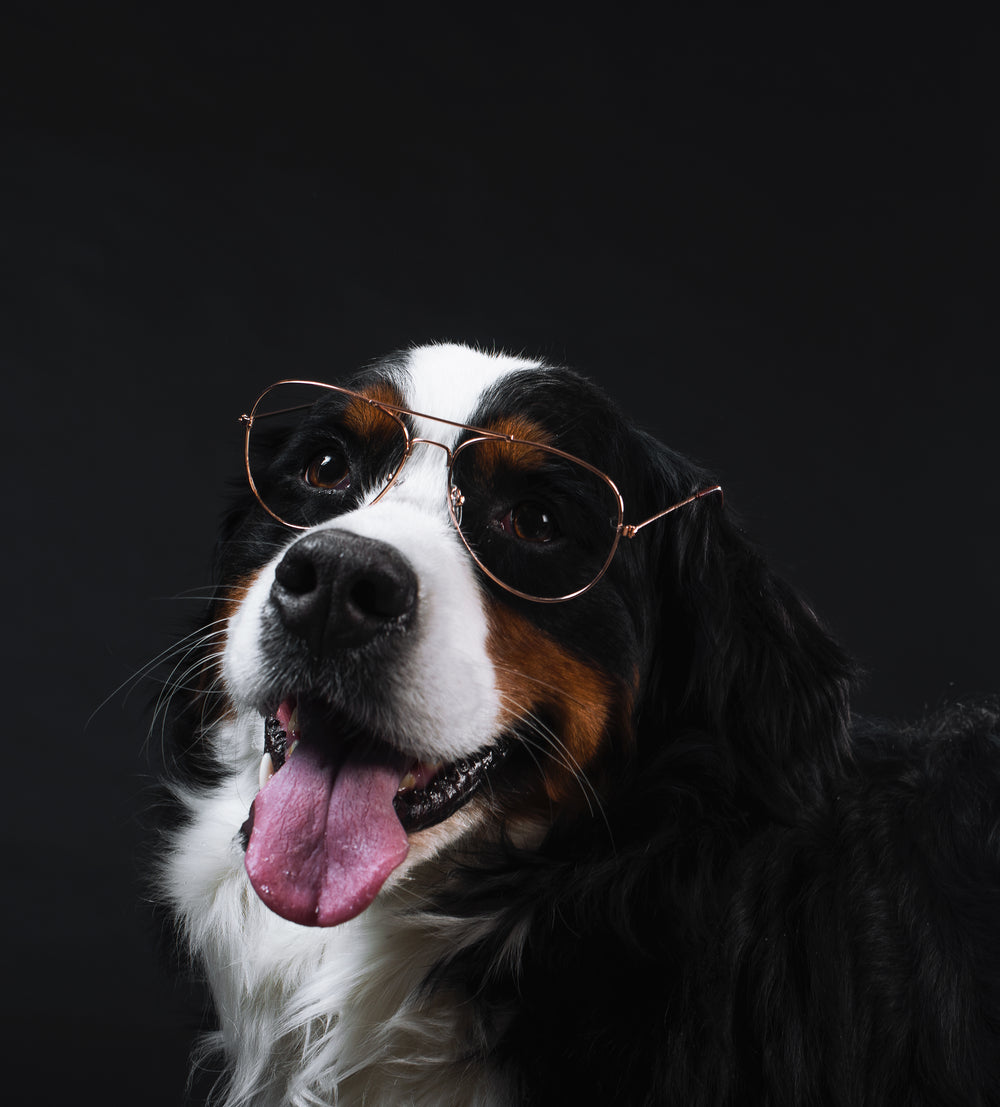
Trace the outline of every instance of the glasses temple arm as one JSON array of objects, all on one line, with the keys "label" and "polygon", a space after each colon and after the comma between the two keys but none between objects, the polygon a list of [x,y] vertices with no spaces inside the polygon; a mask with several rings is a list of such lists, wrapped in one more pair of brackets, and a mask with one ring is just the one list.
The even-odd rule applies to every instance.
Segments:
[{"label": "glasses temple arm", "polygon": [[623,526],[622,535],[626,538],[633,538],[641,529],[654,522],[693,502],[713,493],[718,493],[723,497],[723,491],[721,485],[716,485],[701,490],[681,501],[648,518],[639,524]]}]

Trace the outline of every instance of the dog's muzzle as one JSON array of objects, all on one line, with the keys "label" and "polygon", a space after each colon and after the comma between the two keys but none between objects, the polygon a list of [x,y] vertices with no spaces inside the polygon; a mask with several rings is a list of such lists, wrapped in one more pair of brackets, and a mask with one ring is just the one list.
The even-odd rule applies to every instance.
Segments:
[{"label": "dog's muzzle", "polygon": [[468,755],[451,761],[413,751],[406,710],[399,710],[386,728],[386,702],[378,702],[413,650],[407,633],[418,626],[419,577],[409,561],[390,543],[332,528],[309,532],[290,545],[274,569],[264,633],[264,666],[272,670],[273,694],[258,706],[265,720],[259,789],[241,831],[247,874],[259,897],[277,914],[302,925],[336,926],[368,907],[388,877],[408,856],[409,835],[447,820],[476,794],[506,755],[508,742],[498,737]]}]

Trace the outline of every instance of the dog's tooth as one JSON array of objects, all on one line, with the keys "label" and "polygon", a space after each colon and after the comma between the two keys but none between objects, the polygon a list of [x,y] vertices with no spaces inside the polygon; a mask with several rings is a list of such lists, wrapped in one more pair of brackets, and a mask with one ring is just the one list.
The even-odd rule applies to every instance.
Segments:
[{"label": "dog's tooth", "polygon": [[299,744],[298,739],[296,739],[289,742],[286,753],[286,760],[291,757],[298,745]]},{"label": "dog's tooth", "polygon": [[414,788],[417,782],[414,773],[411,771],[406,773],[400,782],[398,791],[402,791]]},{"label": "dog's tooth", "polygon": [[297,703],[289,717],[286,727],[287,736],[290,741],[295,733],[296,735],[299,730],[299,709]]},{"label": "dog's tooth", "polygon": [[272,759],[270,753],[264,752],[259,768],[259,790],[264,788],[274,774],[274,769]]}]

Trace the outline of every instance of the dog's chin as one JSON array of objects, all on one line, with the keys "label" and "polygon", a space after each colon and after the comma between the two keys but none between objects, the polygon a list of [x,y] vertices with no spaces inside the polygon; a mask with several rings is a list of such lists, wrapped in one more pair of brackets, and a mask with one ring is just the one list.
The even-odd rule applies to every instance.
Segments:
[{"label": "dog's chin", "polygon": [[306,925],[334,926],[360,913],[373,901],[388,878],[407,861],[412,837],[455,818],[492,777],[507,753],[508,743],[503,737],[471,756],[447,763],[421,760],[405,752],[405,740],[388,741],[357,726],[345,714],[316,698],[289,696],[264,716],[260,788],[241,832],[246,853],[245,866],[256,893],[269,908],[288,920]]}]

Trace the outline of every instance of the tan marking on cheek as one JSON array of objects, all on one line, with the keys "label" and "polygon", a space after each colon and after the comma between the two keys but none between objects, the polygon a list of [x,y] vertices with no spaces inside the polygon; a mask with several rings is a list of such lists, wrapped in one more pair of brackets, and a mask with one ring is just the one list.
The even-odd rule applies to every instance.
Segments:
[{"label": "tan marking on cheek", "polygon": [[247,574],[231,584],[226,585],[221,588],[219,597],[215,602],[213,609],[213,617],[217,624],[219,620],[229,621],[244,601],[248,593],[256,582],[262,570]]},{"label": "tan marking on cheek", "polygon": [[596,760],[610,734],[628,710],[623,702],[629,696],[620,685],[596,667],[578,657],[522,617],[497,605],[489,614],[488,649],[496,667],[498,687],[502,700],[501,717],[505,725],[541,713],[554,721],[552,726],[560,748],[547,748],[548,739],[539,733],[535,738],[546,793],[552,801],[564,800],[581,786],[573,780],[575,772],[584,771]]},{"label": "tan marking on cheek", "polygon": [[[263,571],[262,569],[242,577],[220,589],[220,595],[212,607],[213,630],[223,632],[213,639],[214,664],[204,674],[203,687],[209,687],[216,683],[221,685],[222,669],[222,661],[228,639],[228,624],[243,602]],[[218,719],[231,721],[236,715],[236,708],[226,695],[223,699]]]}]

